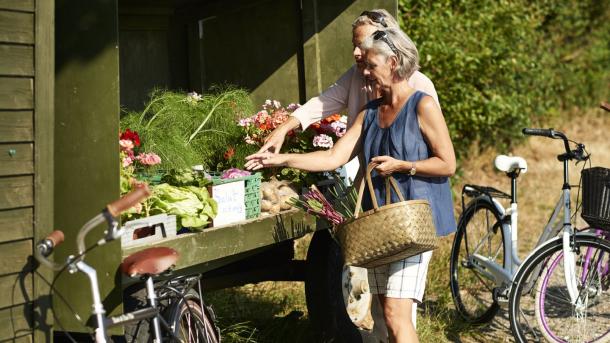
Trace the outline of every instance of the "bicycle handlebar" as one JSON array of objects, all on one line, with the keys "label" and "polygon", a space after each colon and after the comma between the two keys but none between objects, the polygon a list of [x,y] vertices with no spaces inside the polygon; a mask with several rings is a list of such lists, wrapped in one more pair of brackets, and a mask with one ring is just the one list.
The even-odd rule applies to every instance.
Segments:
[{"label": "bicycle handlebar", "polygon": [[107,205],[107,208],[109,212],[113,217],[117,217],[123,212],[134,206],[142,201],[152,194],[147,184],[142,184],[137,186],[137,188],[129,193],[123,197]]},{"label": "bicycle handlebar", "polygon": [[552,129],[529,128],[528,128],[524,128],[521,132],[525,135],[542,136],[552,138],[556,138],[554,135],[555,131]]},{"label": "bicycle handlebar", "polygon": [[568,160],[586,161],[589,157],[584,150],[585,146],[580,143],[576,143],[576,149],[572,150],[569,143],[570,141],[564,133],[555,130],[551,128],[550,129],[532,128],[525,128],[521,131],[524,135],[541,136],[550,138],[555,139],[562,139],[564,143],[565,153],[558,156],[559,161]]},{"label": "bicycle handlebar", "polygon": [[[98,241],[97,244],[101,245],[118,238],[122,235],[122,230],[117,230],[117,223],[116,218],[124,211],[129,209],[150,196],[151,192],[147,184],[141,184],[134,190],[123,197],[107,205],[103,212],[88,221],[79,231],[76,238],[79,256],[82,258],[86,250],[85,245],[85,236],[94,228],[105,221],[108,226],[105,237]],[[55,230],[45,238],[37,243],[34,253],[36,259],[50,268],[56,270],[63,268],[63,264],[57,264],[47,259],[52,253],[54,248],[64,241],[64,235],[62,231]]]}]

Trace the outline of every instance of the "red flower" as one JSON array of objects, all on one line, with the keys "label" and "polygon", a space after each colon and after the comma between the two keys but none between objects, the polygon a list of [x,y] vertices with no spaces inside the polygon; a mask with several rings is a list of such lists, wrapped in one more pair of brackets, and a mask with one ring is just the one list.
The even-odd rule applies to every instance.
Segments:
[{"label": "red flower", "polygon": [[140,138],[137,132],[136,131],[132,131],[128,128],[124,131],[126,132],[121,133],[120,138],[121,140],[125,139],[126,140],[131,140],[134,144],[135,146],[139,147],[141,143],[140,142]]},{"label": "red flower", "polygon": [[235,153],[235,148],[233,147],[229,147],[225,153],[224,152],[224,156],[225,160],[229,160]]},{"label": "red flower", "polygon": [[341,119],[341,115],[337,113],[334,114],[322,120],[321,122],[325,123],[329,123],[328,124]]}]

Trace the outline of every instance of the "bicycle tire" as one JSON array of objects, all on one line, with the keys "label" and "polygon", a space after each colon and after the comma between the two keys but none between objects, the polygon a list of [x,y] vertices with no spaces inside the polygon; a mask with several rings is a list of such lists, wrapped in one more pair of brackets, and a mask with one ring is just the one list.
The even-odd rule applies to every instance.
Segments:
[{"label": "bicycle tire", "polygon": [[[577,251],[577,274],[579,278],[578,291],[585,299],[584,309],[578,314],[570,302],[565,283],[562,265],[563,245],[561,237],[549,242],[536,251],[524,262],[514,279],[509,298],[509,318],[512,332],[517,342],[524,342],[544,339],[550,342],[606,342],[610,341],[610,273],[601,274],[602,280],[595,279],[601,275],[595,272],[582,273],[583,267],[587,265],[583,260],[590,251],[595,262],[595,256],[607,259],[610,254],[610,242],[589,234],[585,235],[577,234],[574,238],[574,246]],[[536,281],[536,285],[531,291],[523,288],[533,272],[541,266],[543,271]],[[603,311],[603,315],[598,315],[598,311]],[[531,326],[535,322],[537,326]]]},{"label": "bicycle tire", "polygon": [[172,329],[174,337],[177,337],[179,342],[186,342],[221,343],[220,331],[216,325],[215,315],[211,309],[203,303],[196,291],[191,289],[185,294],[184,298],[176,302],[168,309],[169,313],[166,318]]},{"label": "bicycle tire", "polygon": [[501,225],[501,214],[492,202],[487,197],[478,197],[470,202],[460,217],[457,231],[455,235],[452,247],[450,265],[450,284],[453,300],[457,311],[464,320],[471,324],[483,324],[492,320],[497,313],[500,307],[493,294],[493,280],[488,279],[485,275],[478,273],[469,262],[469,256],[477,245],[470,244],[474,241],[481,242],[476,238],[480,235],[482,240],[486,234],[482,231],[487,231],[491,237],[487,251],[489,252],[487,257],[492,258],[504,267],[505,263],[506,249],[504,242],[504,235]]}]

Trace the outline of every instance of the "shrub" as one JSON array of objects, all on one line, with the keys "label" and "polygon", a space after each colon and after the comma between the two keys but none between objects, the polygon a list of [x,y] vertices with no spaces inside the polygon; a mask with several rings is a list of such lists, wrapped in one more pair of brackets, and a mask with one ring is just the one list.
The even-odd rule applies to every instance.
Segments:
[{"label": "shrub", "polygon": [[462,156],[475,141],[481,147],[496,145],[506,147],[517,138],[521,137],[521,128],[533,123],[543,123],[548,116],[568,107],[594,105],[609,95],[608,86],[610,75],[610,49],[607,38],[610,34],[610,5],[603,1],[595,0],[578,1],[574,0],[501,1],[489,0],[441,0],[432,2],[420,0],[399,0],[399,18],[402,27],[417,44],[420,54],[422,70],[435,84],[458,155]]}]

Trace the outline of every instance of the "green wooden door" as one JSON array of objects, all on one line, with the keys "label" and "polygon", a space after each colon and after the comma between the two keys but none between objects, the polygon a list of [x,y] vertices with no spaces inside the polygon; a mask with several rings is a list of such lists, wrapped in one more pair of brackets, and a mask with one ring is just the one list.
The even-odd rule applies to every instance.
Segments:
[{"label": "green wooden door", "polygon": [[50,279],[52,274],[45,270],[39,270],[39,274],[33,274],[31,259],[33,243],[48,233],[52,227],[53,118],[53,70],[54,66],[53,51],[54,44],[53,27],[54,8],[52,2],[39,0],[1,0],[0,5],[0,257],[3,261],[0,272],[0,322],[12,324],[0,326],[0,341],[8,340],[21,342],[42,341],[50,338],[50,327],[52,323],[49,308],[50,303],[47,288],[40,276]]}]

